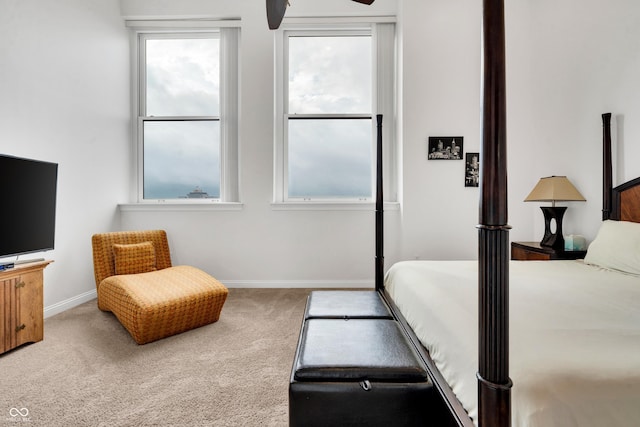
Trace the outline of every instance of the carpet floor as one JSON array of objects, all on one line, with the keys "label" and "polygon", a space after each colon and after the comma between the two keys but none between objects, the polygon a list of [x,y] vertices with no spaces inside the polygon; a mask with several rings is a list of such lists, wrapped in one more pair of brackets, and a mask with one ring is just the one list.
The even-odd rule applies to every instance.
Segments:
[{"label": "carpet floor", "polygon": [[0,356],[0,425],[65,426],[286,426],[288,422],[288,383],[308,290],[302,289],[231,289],[219,322],[141,346],[137,345],[113,315],[99,311],[95,301],[91,301],[45,320],[44,341],[27,345]]}]

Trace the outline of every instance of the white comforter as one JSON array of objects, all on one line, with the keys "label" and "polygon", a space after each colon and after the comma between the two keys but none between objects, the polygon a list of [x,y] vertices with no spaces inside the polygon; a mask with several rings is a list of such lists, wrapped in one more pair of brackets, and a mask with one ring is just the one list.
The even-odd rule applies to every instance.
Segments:
[{"label": "white comforter", "polygon": [[[510,261],[510,376],[514,383],[512,391],[512,425],[522,427],[581,426],[640,426],[640,278],[587,265],[580,261]],[[477,330],[478,318],[477,295],[477,261],[408,261],[398,263],[390,268],[385,279],[385,286],[460,401],[477,424]]]}]

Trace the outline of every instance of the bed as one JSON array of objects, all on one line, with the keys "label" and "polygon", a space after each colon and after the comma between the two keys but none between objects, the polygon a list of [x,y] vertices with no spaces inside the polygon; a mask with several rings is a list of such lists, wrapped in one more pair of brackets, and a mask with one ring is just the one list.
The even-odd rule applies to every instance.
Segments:
[{"label": "bed", "polygon": [[[512,261],[510,267],[510,376],[514,384],[512,391],[512,424],[519,426],[626,426],[640,424],[640,304],[640,277],[603,268],[578,261]],[[476,384],[478,332],[477,261],[409,261],[396,264],[388,270],[385,287],[408,323],[426,348],[438,369],[473,420],[477,422],[477,388]]]},{"label": "bed", "polygon": [[518,426],[618,426],[640,425],[640,272],[640,201],[640,177],[612,189],[610,114],[603,114],[603,224],[583,261],[510,261],[507,203],[505,61],[504,0],[485,0],[483,12],[483,80],[480,200],[478,235],[478,261],[413,261],[393,264],[384,276],[381,147],[379,130],[376,214],[376,285],[424,359],[432,379],[452,416],[450,425],[487,427]]},{"label": "bed", "polygon": [[[550,261],[510,261],[508,267],[509,291],[509,377],[513,382],[510,399],[510,424],[518,426],[619,426],[640,425],[640,283],[640,178],[613,189],[605,199],[605,219],[584,260]],[[479,263],[475,261],[402,261],[390,267],[384,279],[384,294],[421,348],[443,395],[447,399],[458,425],[484,425],[479,420],[477,374],[478,368],[478,322],[480,305],[478,301]],[[606,207],[607,197],[612,201],[611,208]]]}]

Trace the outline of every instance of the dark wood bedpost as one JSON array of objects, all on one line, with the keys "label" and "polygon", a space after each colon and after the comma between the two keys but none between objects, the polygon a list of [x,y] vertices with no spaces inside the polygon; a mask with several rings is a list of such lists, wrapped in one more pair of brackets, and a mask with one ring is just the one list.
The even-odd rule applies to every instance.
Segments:
[{"label": "dark wood bedpost", "polygon": [[376,204],[375,231],[376,241],[375,264],[375,290],[380,292],[383,288],[384,271],[383,226],[384,221],[383,216],[383,166],[382,155],[383,151],[382,142],[382,114],[376,115],[377,123],[377,136],[376,153],[377,157],[376,164]]},{"label": "dark wood bedpost", "polygon": [[504,0],[483,0],[483,82],[481,162],[479,230],[479,348],[478,393],[479,427],[506,427],[511,425],[511,403],[510,394],[512,383],[509,377],[509,326],[509,227],[507,223],[506,101]]},{"label": "dark wood bedpost", "polygon": [[603,197],[602,220],[604,221],[610,219],[612,204],[611,198],[612,188],[612,170],[611,147],[611,113],[602,113],[603,133]]}]

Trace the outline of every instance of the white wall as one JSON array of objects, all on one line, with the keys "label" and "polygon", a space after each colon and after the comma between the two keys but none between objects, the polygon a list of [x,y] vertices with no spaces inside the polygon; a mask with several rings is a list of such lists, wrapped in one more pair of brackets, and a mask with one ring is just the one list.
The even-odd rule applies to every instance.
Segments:
[{"label": "white wall", "polygon": [[[374,260],[374,210],[316,210],[308,211],[274,210],[271,204],[273,198],[274,34],[267,26],[265,0],[247,0],[240,2],[197,0],[174,2],[162,2],[146,0],[122,1],[123,15],[132,17],[186,15],[241,18],[241,63],[240,184],[241,201],[245,205],[241,211],[169,212],[152,212],[122,211],[123,228],[160,227],[168,231],[174,263],[188,263],[204,269],[229,286],[371,286],[373,282]],[[319,1],[311,0],[295,0],[287,12],[287,17],[315,15],[320,16],[350,15],[366,13],[378,15],[396,15],[396,1],[379,1],[370,7],[344,0]]]},{"label": "white wall", "polygon": [[[0,152],[59,162],[60,168],[56,250],[45,255],[57,261],[45,270],[45,305],[50,313],[76,299],[88,297],[94,289],[90,242],[91,233],[108,230],[163,227],[169,232],[175,262],[198,265],[232,286],[372,285],[374,261],[374,211],[278,211],[271,208],[273,164],[273,38],[266,25],[264,0],[119,0],[0,0]],[[506,1],[510,220],[512,240],[539,240],[544,226],[538,204],[521,202],[541,176],[566,173],[589,201],[571,204],[565,218],[565,231],[593,238],[600,221],[600,113],[613,112],[618,145],[618,183],[640,175],[640,109],[640,5],[634,0],[570,0],[565,2],[514,0]],[[131,201],[130,182],[129,45],[122,17],[205,16],[242,18],[241,133],[241,211],[165,212],[117,212],[117,204]],[[418,0],[377,0],[371,8],[345,0],[293,0],[287,16],[376,14],[398,15],[401,65],[400,97],[402,166],[401,210],[386,212],[387,264],[406,258],[475,258],[478,189],[463,187],[463,162],[439,162],[426,160],[426,140],[431,135],[464,135],[465,151],[478,151],[480,128],[480,1]]]},{"label": "white wall", "polygon": [[[511,240],[541,240],[545,228],[539,204],[522,202],[541,176],[567,175],[587,199],[586,203],[570,203],[563,223],[565,234],[584,234],[589,241],[595,237],[601,218],[601,113],[611,112],[617,117],[619,166],[618,183],[640,175],[640,78],[640,4],[633,0],[594,1],[543,1],[511,0],[506,2],[508,175],[509,181],[509,219]],[[400,258],[475,258],[477,250],[478,190],[463,187],[463,165],[440,161],[426,161],[426,137],[445,134],[465,136],[464,151],[478,151],[479,140],[481,1],[452,2],[445,0],[402,0],[401,5],[403,64],[403,176],[404,190]]]},{"label": "white wall", "polygon": [[477,246],[478,188],[464,187],[464,161],[427,160],[427,141],[429,136],[464,136],[464,152],[478,152],[480,129],[480,46],[481,2],[466,2],[403,0],[401,17],[403,70],[402,85],[403,198],[401,226],[400,259],[475,259]]},{"label": "white wall", "polygon": [[[629,155],[636,150],[629,141],[638,139],[639,107],[637,103],[638,48],[638,6],[631,0],[616,0],[604,6],[595,0],[556,3],[518,0],[507,4],[507,68],[509,160],[509,208],[512,240],[539,240],[544,232],[540,204],[521,202],[542,175],[568,175],[589,201],[571,204],[564,221],[565,232],[594,237],[600,221],[600,113],[608,111],[624,115],[625,156],[622,179],[638,175],[640,171]],[[242,21],[242,65],[241,190],[244,209],[240,212],[123,212],[122,227],[162,226],[170,231],[176,261],[196,264],[233,286],[274,285],[371,284],[373,272],[373,212],[345,211],[274,211],[269,204],[272,194],[273,39],[265,24],[264,0],[230,2],[193,0],[179,3],[144,0],[122,0],[124,16],[203,16],[240,17]],[[346,0],[295,0],[286,16],[377,14],[398,16],[401,64],[399,101],[402,170],[400,211],[386,212],[386,265],[400,259],[475,259],[477,248],[478,189],[464,187],[464,161],[427,161],[426,154],[428,136],[463,135],[465,151],[479,151],[480,120],[481,2],[454,2],[443,0],[377,0],[370,9]]]},{"label": "white wall", "polygon": [[49,315],[92,296],[95,286],[91,253],[91,235],[101,230],[119,228],[116,204],[127,200],[129,176],[129,51],[127,34],[121,19],[118,0],[63,0],[54,2],[33,0],[0,0],[0,153],[55,162],[59,164],[55,251],[21,258],[45,257],[56,261],[45,270],[44,304]]},{"label": "white wall", "polygon": [[[615,116],[612,126],[617,132],[618,150],[613,156],[619,158],[617,184],[640,175],[640,101],[640,3],[633,0],[616,0],[601,2],[595,0],[559,2],[549,1],[530,2],[521,0],[508,3],[507,49],[509,162],[512,237],[521,240],[542,235],[544,231],[542,216],[537,203],[521,203],[540,177],[552,175],[567,175],[586,198],[586,203],[569,203],[564,223],[566,234],[584,234],[589,241],[594,238],[600,223],[602,204],[601,168],[602,161],[601,148],[602,136],[601,113],[610,112]],[[532,223],[536,225],[533,234],[527,229]]]}]

